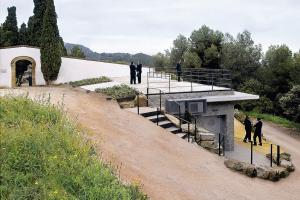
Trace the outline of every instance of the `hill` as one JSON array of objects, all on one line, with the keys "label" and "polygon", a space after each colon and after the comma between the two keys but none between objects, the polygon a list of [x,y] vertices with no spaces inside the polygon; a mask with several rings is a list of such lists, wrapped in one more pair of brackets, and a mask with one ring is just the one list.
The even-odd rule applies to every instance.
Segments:
[{"label": "hill", "polygon": [[95,52],[90,49],[89,48],[82,45],[77,44],[65,43],[65,46],[69,54],[71,50],[74,46],[79,46],[79,48],[83,51],[86,56],[86,59],[92,60],[109,62],[120,63],[124,63],[128,64],[129,62],[133,61],[136,63],[140,62],[141,63],[148,66],[152,66],[153,64],[153,57],[149,55],[141,53],[136,54],[122,53],[101,53]]}]

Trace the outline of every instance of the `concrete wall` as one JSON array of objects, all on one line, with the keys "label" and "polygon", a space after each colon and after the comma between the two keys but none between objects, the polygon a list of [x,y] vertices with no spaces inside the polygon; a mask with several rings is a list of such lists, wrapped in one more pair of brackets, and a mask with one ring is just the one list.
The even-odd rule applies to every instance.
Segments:
[{"label": "concrete wall", "polygon": [[[207,129],[212,132],[216,134],[216,140],[218,140],[218,134],[220,133],[225,135],[225,148],[228,152],[234,150],[234,102],[208,102],[207,107],[207,112],[198,117],[197,124],[199,126]],[[206,98],[204,97],[212,96],[229,95],[233,94],[233,91],[212,91],[208,92],[190,93],[186,93],[172,94],[162,95],[162,107],[165,107],[165,103],[166,99],[179,99]],[[149,98],[153,106],[158,107],[160,103],[159,99],[160,99],[159,95],[150,95]]]},{"label": "concrete wall", "polygon": [[[57,84],[80,80],[88,78],[95,78],[101,76],[114,77],[129,76],[129,67],[126,65],[114,64],[101,62],[91,61],[80,59],[66,58],[62,57],[62,63],[58,77],[58,79],[53,83]],[[39,48],[29,47],[18,47],[6,48],[0,49],[0,87],[11,87],[12,85],[11,81],[12,77],[11,63],[13,59],[23,56],[31,57],[36,63],[36,85],[45,85],[45,83],[41,69],[40,52]]]}]

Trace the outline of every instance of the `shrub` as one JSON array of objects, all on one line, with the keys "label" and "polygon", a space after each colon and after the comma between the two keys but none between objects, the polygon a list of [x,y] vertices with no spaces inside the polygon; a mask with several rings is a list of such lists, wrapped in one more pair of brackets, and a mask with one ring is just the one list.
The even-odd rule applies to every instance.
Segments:
[{"label": "shrub", "polygon": [[90,85],[102,83],[108,82],[112,82],[110,81],[112,80],[106,77],[103,76],[98,78],[85,79],[78,81],[70,82],[69,84],[74,87],[78,87],[86,85]]},{"label": "shrub", "polygon": [[63,112],[50,104],[42,105],[22,97],[14,98],[7,97],[3,98],[0,97],[0,161],[1,165],[0,176],[0,199],[146,199],[147,197],[139,191],[138,187],[131,185],[123,185],[116,177],[110,168],[97,159],[95,152],[90,144],[84,142],[79,130],[61,113]]},{"label": "shrub", "polygon": [[137,93],[137,91],[130,87],[124,84],[121,85],[117,86],[115,86],[111,87],[102,89],[96,89],[95,91],[98,93],[102,93],[112,97],[115,99],[119,99],[130,98],[134,99]]}]

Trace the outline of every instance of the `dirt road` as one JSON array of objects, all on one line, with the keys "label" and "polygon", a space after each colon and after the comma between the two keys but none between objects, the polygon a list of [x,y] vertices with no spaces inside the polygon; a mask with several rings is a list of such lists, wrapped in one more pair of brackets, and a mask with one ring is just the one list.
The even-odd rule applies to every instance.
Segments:
[{"label": "dirt road", "polygon": [[[64,102],[67,113],[85,127],[89,128],[93,133],[87,135],[97,147],[97,151],[102,153],[101,158],[115,166],[119,166],[122,179],[133,182],[138,182],[142,184],[143,191],[149,195],[151,199],[182,200],[198,199],[205,200],[224,200],[246,200],[250,199],[295,200],[300,198],[300,171],[298,170],[287,178],[275,183],[258,179],[252,179],[231,171],[226,168],[223,163],[223,158],[212,154],[179,138],[156,126],[156,125],[133,113],[120,109],[118,105],[112,101],[108,101],[103,97],[93,93],[88,94],[77,89],[59,88],[32,88],[30,89],[22,89],[22,93],[28,91],[31,97],[42,96],[39,94],[51,94],[51,100],[55,103],[62,100],[62,96],[64,96]],[[270,126],[268,129],[273,140],[285,146],[292,154],[296,165],[300,166],[299,140],[272,130]],[[14,90],[13,93],[17,93],[20,91]],[[0,94],[4,92],[4,90],[0,90]]]}]

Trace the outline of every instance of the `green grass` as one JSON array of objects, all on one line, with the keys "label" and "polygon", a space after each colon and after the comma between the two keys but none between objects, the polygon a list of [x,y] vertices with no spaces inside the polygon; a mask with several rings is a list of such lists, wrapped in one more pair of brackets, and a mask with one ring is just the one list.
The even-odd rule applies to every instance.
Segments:
[{"label": "green grass", "polygon": [[272,122],[273,123],[278,124],[284,127],[289,128],[295,129],[299,131],[300,131],[300,124],[289,120],[281,117],[269,114],[265,114],[253,112],[247,112],[247,113],[249,116],[257,118],[257,117],[261,118],[266,121]]},{"label": "green grass", "polygon": [[63,115],[62,109],[53,106],[45,101],[38,104],[24,97],[0,97],[0,190],[0,199],[28,199],[32,200],[39,199],[99,199],[103,200],[136,199],[146,199],[147,197],[141,193],[137,186],[122,184],[111,169],[99,160],[93,148],[83,137],[79,129]]},{"label": "green grass", "polygon": [[103,76],[98,78],[85,79],[78,81],[70,82],[69,84],[75,87],[77,87],[87,85],[99,84],[100,83],[111,82],[111,79],[110,79],[106,77]]},{"label": "green grass", "polygon": [[117,99],[128,98],[132,97],[134,98],[136,96],[137,92],[132,88],[124,84],[118,86],[114,86],[112,87],[101,89],[96,89],[95,91],[98,93],[102,93],[112,97],[112,98]]}]

